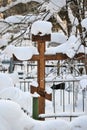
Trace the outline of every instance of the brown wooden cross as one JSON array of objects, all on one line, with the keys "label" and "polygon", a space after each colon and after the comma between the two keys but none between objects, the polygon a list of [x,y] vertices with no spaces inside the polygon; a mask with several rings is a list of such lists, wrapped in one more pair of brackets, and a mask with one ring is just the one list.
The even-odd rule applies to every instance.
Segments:
[{"label": "brown wooden cross", "polygon": [[[38,87],[36,88],[33,86],[31,86],[31,91],[32,93],[37,92],[39,95],[40,93],[39,104],[39,114],[45,113],[45,99],[51,100],[52,98],[52,94],[47,94],[45,91],[45,61],[50,60],[65,60],[69,58],[66,54],[59,53],[55,55],[45,55],[45,43],[46,41],[50,41],[51,40],[51,36],[50,34],[48,35],[41,36],[39,35],[32,35],[32,41],[38,42],[37,43],[39,55],[33,55],[32,59],[30,60],[38,61],[37,67],[38,71]],[[76,58],[81,56],[80,55],[82,56],[84,54],[80,54],[76,55]]]},{"label": "brown wooden cross", "polygon": [[50,37],[51,39],[50,35],[46,35],[42,36],[38,35],[32,35],[32,41],[33,41],[37,42],[35,41],[39,42],[37,43],[39,55],[35,57],[32,57],[31,61],[32,60],[39,61],[37,62],[37,66],[38,80],[37,78],[38,82],[38,87],[36,88],[33,86],[31,86],[31,91],[32,93],[37,92],[39,95],[40,93],[39,104],[39,114],[44,113],[45,113],[45,98],[49,100],[52,100],[52,94],[47,94],[47,92],[45,90],[45,54],[44,56],[45,50],[45,43],[46,41],[50,41]]},{"label": "brown wooden cross", "polygon": [[[32,41],[33,41],[37,42],[37,46],[39,54],[40,55],[33,55],[31,59],[28,60],[31,61],[37,61],[38,77],[37,75],[38,79],[37,78],[38,82],[38,87],[36,88],[33,86],[31,86],[31,91],[32,93],[36,92],[40,95],[39,102],[39,114],[45,113],[45,99],[52,100],[52,94],[48,94],[45,90],[45,61],[50,60],[65,60],[69,58],[66,54],[59,53],[54,55],[47,55],[43,54],[45,53],[45,43],[46,41],[50,41],[51,37],[50,34],[48,35],[41,36],[39,35],[32,35]],[[79,60],[83,59],[81,60],[85,59],[83,58],[85,57],[83,53],[79,54],[78,54],[74,57],[77,58],[79,57]],[[15,61],[19,60],[14,56],[13,55],[13,60],[17,60]]]}]

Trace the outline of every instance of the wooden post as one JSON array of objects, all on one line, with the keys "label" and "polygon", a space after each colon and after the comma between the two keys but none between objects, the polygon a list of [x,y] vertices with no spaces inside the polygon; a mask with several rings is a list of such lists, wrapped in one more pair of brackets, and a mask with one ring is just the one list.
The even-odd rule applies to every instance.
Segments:
[{"label": "wooden post", "polygon": [[[43,93],[44,96],[45,88],[45,55],[44,57],[45,49],[45,43],[46,41],[50,41],[50,35],[43,35],[45,36],[35,35],[36,36],[32,35],[32,41],[37,41],[38,50],[39,54],[39,58],[37,66],[38,72],[38,80],[37,78],[38,82],[38,91],[39,93]],[[45,98],[42,96],[40,96],[39,99],[39,114],[45,113]]]},{"label": "wooden post", "polygon": [[[40,59],[38,62],[38,82],[39,88],[43,90],[44,92],[45,90],[45,61],[44,57],[45,47],[45,42],[41,43],[39,40],[38,44],[38,48]],[[39,98],[39,111],[40,115],[41,113],[45,113],[45,98],[41,96]]]},{"label": "wooden post", "polygon": [[39,111],[38,110],[38,103],[39,105],[38,101],[39,102],[38,98],[40,97],[33,97],[33,109],[32,107],[33,110],[32,117],[37,120],[38,120],[39,117],[38,116]]}]

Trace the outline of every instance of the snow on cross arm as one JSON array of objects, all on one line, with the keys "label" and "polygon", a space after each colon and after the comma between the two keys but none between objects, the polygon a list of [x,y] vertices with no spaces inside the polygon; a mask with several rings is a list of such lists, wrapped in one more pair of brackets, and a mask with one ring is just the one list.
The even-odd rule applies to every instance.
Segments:
[{"label": "snow on cross arm", "polygon": [[9,45],[5,48],[4,53],[10,58],[14,55],[18,60],[22,60],[22,61],[31,59],[34,54],[38,54],[37,48],[33,46],[25,46],[17,47],[13,45]]},{"label": "snow on cross arm", "polygon": [[73,58],[75,55],[76,54],[80,53],[84,53],[84,48],[81,44],[81,42],[79,36],[76,37],[75,35],[71,35],[68,40],[64,43],[59,45],[60,46],[47,48],[45,54],[54,54],[59,53],[66,54],[69,58]]},{"label": "snow on cross arm", "polygon": [[33,46],[23,46],[21,47],[15,47],[14,50],[13,54],[15,55],[17,59],[25,61],[23,60],[27,60],[31,59],[34,54],[38,54],[37,48]]},{"label": "snow on cross arm", "polygon": [[60,32],[55,32],[51,33],[51,42],[55,42],[59,44],[64,43],[66,42],[68,38],[64,33]]}]

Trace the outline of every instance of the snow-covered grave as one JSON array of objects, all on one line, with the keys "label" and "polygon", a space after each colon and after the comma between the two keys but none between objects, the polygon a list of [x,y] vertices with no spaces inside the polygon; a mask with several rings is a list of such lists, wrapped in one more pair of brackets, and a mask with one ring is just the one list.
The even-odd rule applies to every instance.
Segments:
[{"label": "snow-covered grave", "polygon": [[7,100],[0,100],[0,129],[3,130],[19,130],[19,129],[23,130],[27,129],[25,130],[37,130],[35,129],[41,130],[39,129],[44,128],[44,130],[61,130],[59,129],[64,130],[78,130],[76,129],[81,130],[87,130],[87,115],[82,116],[78,117],[72,121],[70,122],[66,121],[62,119],[51,120],[43,121],[39,121],[35,120],[28,116],[23,112],[21,108],[17,103]]},{"label": "snow-covered grave", "polygon": [[[56,47],[52,47],[48,48],[47,46],[46,50],[45,55],[48,54],[52,54],[56,55],[56,53],[60,53],[65,54],[70,58],[73,58],[75,56],[75,52],[79,49],[78,53],[80,52],[84,52],[83,46],[81,46],[80,45],[79,35],[77,38],[75,35],[71,35],[69,39],[68,40],[66,39],[68,38],[61,34],[63,33],[58,33],[52,34],[51,30],[52,26],[50,22],[36,21],[38,22],[33,23],[31,32],[35,35],[40,34],[42,37],[45,34],[49,34],[50,32],[52,36],[51,41],[54,42],[63,43]],[[24,75],[24,80],[26,77],[27,73],[26,69],[27,63],[26,61],[32,58],[33,55],[38,55],[38,52],[36,47],[32,46],[20,47],[15,47],[14,45],[10,45],[6,47],[6,49],[2,52],[5,53],[10,59],[14,55],[18,60],[23,61],[24,67],[25,65],[25,71],[24,69],[26,75]],[[61,111],[63,110],[63,106],[61,104],[63,100],[64,102],[62,95],[63,94],[62,90],[58,90],[57,92],[56,90],[56,99],[58,96],[58,99],[56,101],[56,111]],[[48,91],[52,92],[52,91],[50,87],[53,85],[54,80],[53,80],[55,76],[52,74],[49,78],[49,75],[46,79],[46,82],[50,82],[50,84],[46,85],[47,92]],[[54,107],[52,102],[46,101],[46,111],[47,113],[52,112],[54,112]],[[64,104],[68,106],[66,106],[65,110],[70,111],[72,112],[73,110],[71,109],[71,105],[72,104],[75,103],[71,101],[71,103],[71,104],[70,104]],[[71,82],[76,80],[75,78],[73,79],[68,79],[64,78],[59,80],[59,83],[62,82],[68,81]],[[65,97],[66,95],[69,99],[69,93],[70,95],[70,99],[72,96],[72,92],[68,93],[70,92],[65,91]],[[11,90],[7,89],[6,90],[2,92],[5,93],[8,98],[12,98],[11,95],[9,97],[9,92],[7,96],[7,90],[8,92]],[[81,99],[78,100],[78,103],[76,105],[78,104],[82,106],[82,93],[81,94]],[[16,89],[11,88],[11,89],[15,94]],[[62,35],[63,39],[61,38],[58,42],[58,36],[61,37]],[[76,96],[74,100],[78,97],[76,95],[78,90],[76,90],[75,96]],[[11,100],[16,100],[18,103],[18,100],[17,99],[13,99],[16,97],[12,97],[14,98]],[[59,104],[58,104],[59,100],[62,100],[59,106]],[[37,74],[36,69],[34,74],[33,72],[33,75]],[[78,108],[75,106],[76,111],[78,111]],[[80,108],[81,112],[83,108],[81,106]],[[81,104],[79,104],[79,100],[81,101]],[[80,79],[78,80],[77,78],[77,82],[78,81],[80,81]],[[67,49],[67,45],[68,43],[68,47]],[[72,86],[72,82],[70,85]],[[32,82],[32,80],[29,81]],[[49,106],[47,105],[48,103],[49,105]],[[19,89],[18,92],[19,94]],[[50,108],[52,109],[47,109]],[[80,46],[80,48],[78,47]],[[58,78],[57,81],[58,82]],[[60,94],[61,92],[61,96]]]},{"label": "snow-covered grave", "polygon": [[[64,43],[57,47],[52,48],[54,47],[50,48],[47,48],[45,55],[46,54],[53,54],[60,53],[67,54],[67,56],[70,56],[68,57],[73,58],[75,54],[75,53],[78,49],[79,48],[79,52],[84,52],[84,49],[82,45],[82,48],[80,45],[79,36],[77,37],[74,35],[72,35],[67,41],[63,42]],[[38,54],[34,52],[36,51],[33,51],[30,53],[26,53],[29,55],[24,55],[24,52],[29,52],[27,51],[31,52],[30,51],[34,49],[32,48],[31,50],[31,48],[28,50],[23,47],[19,48],[21,47],[10,47],[12,48],[8,47],[10,48],[8,49],[10,53],[8,53],[10,57],[11,55],[12,57],[12,53],[19,59],[24,60],[26,60],[32,57],[33,54]],[[33,28],[32,33],[36,35],[37,34],[42,32],[42,36],[44,34],[49,34],[47,33],[52,32],[47,28],[48,27],[52,27],[51,26],[51,24],[49,24],[49,26],[47,24],[47,27],[46,26],[44,21],[44,25],[45,29],[46,27],[45,31],[44,33],[44,28],[40,25],[42,24],[41,21],[37,21],[39,22],[35,24],[35,22],[33,25],[35,29],[36,27],[35,31]],[[87,25],[82,23],[83,27],[87,27],[85,26]],[[67,44],[69,45],[67,50],[67,48],[66,48]],[[81,48],[81,49],[80,51],[79,45]],[[11,49],[12,49],[13,52],[11,52]],[[58,40],[54,40],[57,41],[58,43]],[[72,42],[72,46],[71,44]],[[20,50],[20,54],[19,52]],[[37,25],[39,26],[36,26]],[[77,43],[79,44],[76,44]]]},{"label": "snow-covered grave", "polygon": [[[41,6],[39,8],[42,12],[46,11],[43,16],[39,15],[33,15],[32,17],[28,15],[26,16],[19,15],[11,16],[3,20],[2,18],[0,21],[0,29],[1,35],[4,34],[4,35],[0,37],[0,49],[8,45],[10,43],[12,37],[14,39],[18,36],[23,33],[24,30],[20,30],[27,28],[27,32],[23,35],[29,37],[30,27],[27,27],[27,24],[32,23],[36,20],[39,19],[49,20],[50,17],[55,18],[57,22],[63,29],[66,34],[67,32],[66,26],[62,20],[58,13],[64,6],[65,11],[66,2],[68,6],[67,11],[72,28],[70,33],[70,37],[66,37],[64,33],[56,32],[58,33],[52,33],[48,28],[53,26],[45,20],[42,27],[42,21],[39,21],[33,24],[33,28],[32,32],[34,35],[38,35],[42,36],[45,34],[51,33],[51,42],[46,42],[46,46],[45,55],[52,55],[54,56],[59,54],[66,55],[72,61],[60,61],[60,63],[54,61],[50,61],[46,62],[46,65],[51,67],[46,67],[46,74],[45,81],[46,91],[53,94],[53,98],[52,102],[47,100],[45,105],[46,113],[39,116],[46,119],[49,118],[56,118],[56,120],[42,121],[37,121],[26,115],[23,110],[28,112],[28,114],[32,115],[31,94],[28,92],[23,92],[23,87],[21,88],[22,90],[19,89],[19,84],[20,80],[17,74],[18,73],[24,73],[20,76],[24,79],[20,79],[24,82],[24,88],[32,84],[37,87],[38,86],[37,79],[37,68],[36,70],[37,63],[32,63],[32,67],[30,67],[31,63],[26,61],[34,56],[32,55],[38,55],[37,48],[31,46],[27,47],[24,47],[25,43],[22,40],[21,45],[23,44],[23,47],[8,46],[3,52],[0,52],[0,64],[5,57],[8,61],[14,55],[17,59],[22,61],[22,63],[16,63],[15,70],[17,73],[13,74],[0,74],[0,98],[4,98],[5,100],[0,99],[0,130],[37,130],[35,129],[41,130],[41,128],[45,130],[87,130],[87,76],[85,70],[84,63],[77,65],[77,63],[72,63],[75,56],[81,53],[83,54],[87,54],[87,48],[82,43],[80,36],[83,36],[83,41],[87,34],[87,11],[84,13],[85,15],[84,19],[81,21],[82,29],[82,34],[78,29],[76,34],[76,29],[79,24],[79,21],[75,14],[74,16],[71,7],[70,9],[71,3],[67,3],[67,2],[73,2],[75,1],[57,0],[46,1],[42,0],[34,0],[34,2],[38,2]],[[0,6],[0,11],[2,12],[11,8],[18,4],[30,2],[32,0],[15,0],[10,4],[5,7]],[[26,27],[21,29],[21,24],[19,25],[18,32],[14,34],[6,33],[10,30],[15,32],[15,27],[22,21],[22,27]],[[62,83],[64,84],[64,89],[58,89],[52,90],[53,85],[57,87]],[[81,2],[81,8],[79,6],[78,10],[81,9],[80,13],[79,14],[83,15],[82,10],[86,10],[86,7],[82,9],[84,1],[78,2],[80,4]],[[64,120],[60,120],[59,117],[65,119],[66,117],[70,117],[72,121],[68,122]],[[33,43],[28,41],[26,45],[31,45],[29,44]],[[9,66],[6,66],[6,73],[8,70]],[[19,46],[20,42],[15,44]],[[25,90],[30,91],[30,87],[29,89],[24,89]],[[6,51],[5,55],[2,54]],[[67,66],[65,62],[68,62]],[[21,64],[18,67],[17,64]],[[28,84],[26,86],[26,80]],[[73,119],[74,116],[76,119]],[[82,70],[80,74],[80,70]],[[75,117],[79,116],[78,118]],[[87,43],[87,38],[86,41]]]},{"label": "snow-covered grave", "polygon": [[4,73],[0,73],[0,99],[11,100],[19,104],[20,106],[26,113],[31,114],[31,109],[32,97],[29,91],[24,92],[18,88],[20,87],[15,85],[19,82],[18,75],[15,71],[14,73],[8,74]]},{"label": "snow-covered grave", "polygon": [[63,120],[57,120],[41,121],[37,121],[31,118],[25,114],[24,113],[21,109],[19,105],[18,104],[8,100],[0,100],[0,129],[3,130],[26,130],[24,129],[29,130],[34,130],[44,128],[45,130],[49,130],[53,129],[52,130],[56,129],[59,130],[57,129],[61,130],[59,129],[64,130],[70,130],[70,127],[68,122]]}]

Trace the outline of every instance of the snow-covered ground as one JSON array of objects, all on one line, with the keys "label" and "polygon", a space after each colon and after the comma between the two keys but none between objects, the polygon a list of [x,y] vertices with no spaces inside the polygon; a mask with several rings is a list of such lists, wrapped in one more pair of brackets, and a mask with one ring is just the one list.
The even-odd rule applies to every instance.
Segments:
[{"label": "snow-covered ground", "polygon": [[87,130],[87,115],[84,115],[76,118],[70,122],[66,121],[62,119],[57,119],[42,121],[38,121],[33,119],[25,114],[22,110],[20,106],[16,103],[12,101],[8,100],[0,100],[0,129],[3,130],[20,130],[18,129],[25,130],[34,130],[44,128],[46,130],[61,130],[59,129],[64,130]]}]

